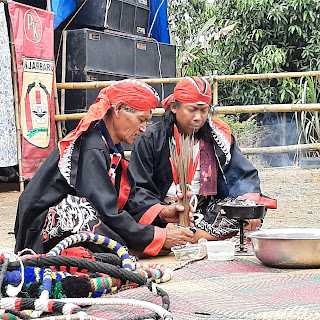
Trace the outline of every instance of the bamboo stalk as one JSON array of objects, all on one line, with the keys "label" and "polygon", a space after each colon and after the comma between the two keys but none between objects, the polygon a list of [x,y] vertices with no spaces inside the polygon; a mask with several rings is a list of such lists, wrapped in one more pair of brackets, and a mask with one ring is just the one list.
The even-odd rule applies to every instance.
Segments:
[{"label": "bamboo stalk", "polygon": [[[56,115],[60,115],[59,108],[58,95],[57,91],[56,74],[55,64],[53,64],[53,76],[54,94],[55,113]],[[58,140],[61,140],[62,138],[61,122],[60,121],[56,121],[57,132],[58,136]],[[50,12],[51,12],[51,0],[47,0],[47,11]],[[57,141],[56,142],[57,144]]]},{"label": "bamboo stalk", "polygon": [[[295,145],[281,146],[263,147],[255,148],[257,147],[247,148],[240,148],[243,154],[257,154],[264,153],[268,154],[283,153],[309,151],[316,151],[320,150],[320,143],[316,143],[312,144],[301,144]],[[126,158],[130,158],[131,152],[132,151],[125,151],[124,154]]]},{"label": "bamboo stalk", "polygon": [[[66,73],[66,52],[67,38],[67,34],[65,30],[63,31],[62,32],[62,53],[61,72],[61,80],[64,84],[65,83]],[[65,89],[61,89],[61,113],[64,114],[65,112]],[[66,126],[64,122],[64,131],[66,131]]]},{"label": "bamboo stalk", "polygon": [[[217,105],[218,103],[218,81],[215,80],[217,79],[214,79],[212,80],[213,84],[213,100],[212,98],[213,105]],[[214,76],[217,75],[217,71],[215,70],[213,73]]]},{"label": "bamboo stalk", "polygon": [[[61,83],[57,83],[57,88],[60,89],[86,89],[99,88],[103,88],[111,85],[114,81],[91,81],[89,82],[73,82]],[[176,83],[183,79],[184,78],[163,78],[159,79],[137,79],[143,82],[151,84],[172,83]]]},{"label": "bamboo stalk", "polygon": [[[281,112],[288,112],[311,111],[320,111],[320,104],[277,104],[273,105],[262,105],[240,106],[235,106],[217,107],[215,108],[218,114],[229,114],[246,113]],[[55,118],[56,121],[81,120],[87,113],[76,113],[74,114],[66,114],[56,115]],[[157,116],[161,115],[165,112],[163,108],[155,108],[153,115]]]},{"label": "bamboo stalk", "polygon": [[[55,117],[60,115],[59,108],[58,96],[56,82],[56,71],[55,66],[53,63],[54,69],[53,67],[54,76],[53,74],[54,88],[54,93],[55,111]],[[62,138],[62,132],[61,125],[61,121],[55,119],[57,128],[58,136],[58,140],[61,140]]]},{"label": "bamboo stalk", "polygon": [[313,144],[299,144],[295,145],[279,146],[266,147],[250,148],[240,148],[243,154],[255,154],[266,153],[270,154],[281,153],[298,152],[307,151],[313,151],[320,150],[320,143],[315,143]]},{"label": "bamboo stalk", "polygon": [[22,153],[21,130],[20,122],[19,107],[19,91],[18,80],[16,60],[13,31],[11,23],[9,20],[10,40],[11,57],[12,63],[13,86],[14,95],[15,115],[16,126],[17,132],[17,142],[18,162],[19,178],[20,192],[24,192],[24,182],[22,174]]},{"label": "bamboo stalk", "polygon": [[[205,76],[204,78],[210,82],[215,81],[224,81],[247,80],[265,79],[282,78],[292,78],[297,77],[316,76],[320,76],[320,71],[309,71],[307,72],[297,72],[277,73],[255,74],[226,75],[219,75]],[[78,82],[58,83],[57,86],[58,89],[79,89],[102,88],[110,85],[114,81],[97,81],[95,82],[86,83]],[[139,79],[140,81],[145,82],[150,84],[169,83],[177,83],[184,78],[163,78],[143,79]]]},{"label": "bamboo stalk", "polygon": [[231,106],[217,107],[215,108],[218,114],[226,114],[249,113],[254,113],[277,112],[288,112],[311,111],[320,111],[320,104],[314,103],[316,104],[281,104],[263,105],[259,105],[237,106]]},{"label": "bamboo stalk", "polygon": [[[61,121],[76,120],[80,120],[88,113],[74,113],[72,114],[66,114],[56,115],[55,117],[55,121]],[[164,109],[162,108],[156,108],[153,113],[153,115],[158,116],[162,115],[164,113]]]},{"label": "bamboo stalk", "polygon": [[291,72],[275,73],[255,74],[251,74],[229,75],[223,75],[211,76],[212,80],[223,81],[247,80],[265,79],[284,78],[304,77],[311,76],[320,76],[320,71],[308,71],[306,72]]}]

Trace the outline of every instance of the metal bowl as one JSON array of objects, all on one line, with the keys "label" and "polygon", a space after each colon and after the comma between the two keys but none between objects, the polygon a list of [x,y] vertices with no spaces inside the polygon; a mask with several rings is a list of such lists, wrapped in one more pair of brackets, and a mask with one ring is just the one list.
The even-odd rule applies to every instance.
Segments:
[{"label": "metal bowl", "polygon": [[285,228],[283,229],[268,229],[250,232],[248,233],[248,237],[251,239],[255,255],[261,262],[269,266],[281,268],[320,268],[320,228]]}]

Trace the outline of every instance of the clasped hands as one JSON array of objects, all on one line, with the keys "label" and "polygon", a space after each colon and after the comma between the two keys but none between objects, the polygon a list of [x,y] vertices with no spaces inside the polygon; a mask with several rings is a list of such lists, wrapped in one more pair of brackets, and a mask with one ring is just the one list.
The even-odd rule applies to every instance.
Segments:
[{"label": "clasped hands", "polygon": [[[194,233],[187,228],[179,228],[173,225],[179,223],[179,218],[180,214],[184,212],[184,207],[176,202],[165,207],[159,214],[160,219],[165,222],[168,223],[166,227],[166,239],[162,249],[169,250],[174,246],[180,245],[184,245],[188,242],[193,242],[193,237]],[[194,227],[193,220],[193,216],[195,209],[192,204],[189,203],[189,215],[190,227]],[[177,197],[175,197],[175,201],[176,200],[183,197],[182,193],[177,193]],[[191,199],[193,195],[190,191],[187,196]]]}]

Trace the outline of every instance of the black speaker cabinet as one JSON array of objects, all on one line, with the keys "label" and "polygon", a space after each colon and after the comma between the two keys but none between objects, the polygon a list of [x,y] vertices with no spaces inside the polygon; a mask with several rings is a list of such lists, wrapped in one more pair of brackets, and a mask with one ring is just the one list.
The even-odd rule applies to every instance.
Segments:
[{"label": "black speaker cabinet", "polygon": [[[175,45],[165,44],[157,42],[153,39],[125,34],[109,30],[105,31],[99,31],[87,29],[79,29],[77,30],[67,30],[67,59],[66,72],[73,71],[92,71],[110,73],[114,73],[119,75],[130,76],[138,78],[165,77],[176,77],[176,68]],[[67,81],[75,81],[71,79]]]},{"label": "black speaker cabinet", "polygon": [[[77,113],[86,112],[90,106],[96,99],[98,95],[101,88],[96,89],[78,89],[66,90],[65,95],[65,112],[70,114],[71,113]],[[66,75],[66,82],[81,82],[104,81],[117,81],[122,80],[128,78],[134,78],[130,75],[120,75],[112,73],[106,73],[90,71],[78,70],[80,71],[73,71],[69,70]],[[173,93],[175,85],[174,83],[167,83],[165,84],[152,84],[152,85],[158,93],[161,100],[167,96]],[[159,102],[159,108],[161,105]]]},{"label": "black speaker cabinet", "polygon": [[16,2],[28,5],[34,7],[46,10],[47,8],[47,4],[49,3],[45,0],[15,0]]},{"label": "black speaker cabinet", "polygon": [[[87,27],[101,30],[108,29],[115,30],[131,34],[143,36],[147,36],[148,26],[150,13],[149,6],[149,0],[87,0],[72,22],[72,27],[81,28]],[[83,4],[83,0],[76,0],[78,9]]]},{"label": "black speaker cabinet", "polygon": [[[65,114],[88,112],[87,111],[91,104],[93,104],[97,97],[101,88],[95,89],[86,89],[66,90],[65,95]],[[76,72],[72,71],[67,73],[67,81],[83,82],[100,81],[119,81],[127,78],[131,78],[130,76],[126,76],[113,74],[109,73],[101,73],[89,71],[87,72],[80,71]],[[165,84],[156,84],[152,85],[157,91],[159,95],[161,100],[173,92],[175,84],[171,83],[167,83]],[[79,121],[73,120],[71,121],[66,121],[66,126],[67,132],[73,131],[77,125]],[[152,119],[148,122],[147,127],[155,122],[160,120],[160,116],[152,116]],[[125,144],[125,150],[131,150],[131,146]],[[158,107],[162,107],[160,102]]]}]

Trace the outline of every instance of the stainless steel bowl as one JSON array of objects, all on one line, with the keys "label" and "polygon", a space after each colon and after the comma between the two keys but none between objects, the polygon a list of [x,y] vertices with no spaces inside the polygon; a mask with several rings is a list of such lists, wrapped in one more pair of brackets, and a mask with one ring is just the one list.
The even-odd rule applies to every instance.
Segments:
[{"label": "stainless steel bowl", "polygon": [[282,229],[266,229],[257,231],[249,232],[248,235],[252,242],[254,252],[257,258],[263,263],[269,266],[281,268],[320,268],[320,228],[284,228]]}]

